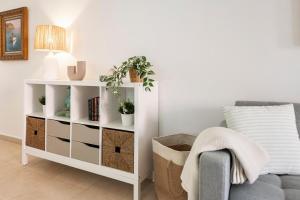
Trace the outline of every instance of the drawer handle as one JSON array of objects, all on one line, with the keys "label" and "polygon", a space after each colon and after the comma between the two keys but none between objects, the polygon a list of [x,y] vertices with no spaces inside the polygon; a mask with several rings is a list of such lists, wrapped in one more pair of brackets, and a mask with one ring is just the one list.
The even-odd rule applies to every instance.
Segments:
[{"label": "drawer handle", "polygon": [[68,142],[69,144],[70,140],[68,139],[66,139],[58,137],[56,138],[64,142]]},{"label": "drawer handle", "polygon": [[121,153],[121,147],[117,146],[115,146],[115,153]]},{"label": "drawer handle", "polygon": [[42,118],[38,117],[27,117],[27,120],[39,120],[46,121]]},{"label": "drawer handle", "polygon": [[99,145],[90,144],[86,143],[82,143],[85,144],[87,146],[92,147],[90,148],[95,148],[99,149]]},{"label": "drawer handle", "polygon": [[58,122],[65,125],[70,125],[70,122],[58,121],[56,122]]},{"label": "drawer handle", "polygon": [[38,135],[38,131],[36,129],[34,132],[34,135]]},{"label": "drawer handle", "polygon": [[99,130],[99,127],[90,125],[83,125],[86,126],[87,128]]}]

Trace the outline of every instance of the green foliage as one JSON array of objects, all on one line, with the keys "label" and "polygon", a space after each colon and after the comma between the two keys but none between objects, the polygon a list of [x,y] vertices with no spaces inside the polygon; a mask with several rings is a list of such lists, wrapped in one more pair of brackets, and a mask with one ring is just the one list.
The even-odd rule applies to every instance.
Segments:
[{"label": "green foliage", "polygon": [[121,102],[121,104],[119,108],[119,112],[122,114],[134,114],[134,104],[129,100]]},{"label": "green foliage", "polygon": [[107,87],[112,89],[113,94],[118,95],[119,93],[119,87],[123,84],[123,80],[126,76],[129,70],[132,68],[136,70],[138,75],[143,81],[143,87],[144,87],[146,91],[151,91],[151,87],[155,86],[153,84],[154,80],[149,77],[155,74],[153,70],[152,71],[152,66],[145,56],[136,56],[130,58],[126,61],[122,63],[122,65],[118,67],[114,66],[112,74],[107,76],[101,76],[100,79],[101,82],[106,82]]},{"label": "green foliage", "polygon": [[39,101],[42,105],[46,105],[46,100],[45,96],[41,96],[39,99]]},{"label": "green foliage", "polygon": [[112,75],[104,76],[100,76],[100,81],[102,82],[106,82],[106,86],[109,88],[111,88],[114,95],[118,95],[119,93],[119,88],[123,83],[123,79],[125,78],[128,71],[128,69],[123,67],[118,67],[114,66],[112,70]]},{"label": "green foliage", "polygon": [[136,70],[138,75],[143,81],[143,85],[146,91],[151,91],[151,87],[153,87],[153,84],[154,80],[150,78],[150,76],[155,74],[153,70],[151,69],[152,65],[148,62],[146,57],[144,56],[136,56],[130,58],[121,65],[122,67],[130,69],[131,68],[135,69]]}]

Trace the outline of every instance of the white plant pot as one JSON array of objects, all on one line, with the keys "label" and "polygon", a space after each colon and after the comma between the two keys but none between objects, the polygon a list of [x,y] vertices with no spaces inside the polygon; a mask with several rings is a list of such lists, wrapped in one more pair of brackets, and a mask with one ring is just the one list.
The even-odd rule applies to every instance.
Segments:
[{"label": "white plant pot", "polygon": [[121,114],[122,121],[122,125],[125,126],[130,126],[134,124],[134,114]]},{"label": "white plant pot", "polygon": [[43,105],[42,106],[44,117],[46,114],[46,107],[47,106]]}]

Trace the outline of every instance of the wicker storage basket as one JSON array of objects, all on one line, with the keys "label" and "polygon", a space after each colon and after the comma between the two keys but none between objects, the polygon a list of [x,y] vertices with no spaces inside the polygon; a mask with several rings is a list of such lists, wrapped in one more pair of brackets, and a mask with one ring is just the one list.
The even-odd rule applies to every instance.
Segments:
[{"label": "wicker storage basket", "polygon": [[113,168],[121,170],[132,173],[134,172],[134,133],[132,132],[123,131],[111,129],[103,129],[102,138],[102,165]]},{"label": "wicker storage basket", "polygon": [[27,117],[26,122],[26,145],[31,147],[43,150],[45,150],[45,120],[43,119],[31,117]]},{"label": "wicker storage basket", "polygon": [[184,190],[181,185],[181,181],[180,176],[183,170],[183,166],[193,144],[196,137],[194,136],[183,134],[177,134],[179,135],[174,135],[156,138],[153,139],[153,153],[155,177],[154,176],[155,184],[155,191],[157,196],[159,200],[187,200],[187,194]]}]

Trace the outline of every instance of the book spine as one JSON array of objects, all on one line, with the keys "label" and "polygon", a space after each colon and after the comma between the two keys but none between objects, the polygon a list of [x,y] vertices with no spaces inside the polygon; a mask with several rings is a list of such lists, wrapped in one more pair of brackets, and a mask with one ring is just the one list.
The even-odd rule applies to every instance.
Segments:
[{"label": "book spine", "polygon": [[96,117],[97,119],[96,113],[97,111],[96,98],[93,98],[93,121],[97,121],[97,120]]},{"label": "book spine", "polygon": [[96,97],[96,121],[99,121],[99,97]]},{"label": "book spine", "polygon": [[92,121],[95,121],[95,100],[96,99],[92,98]]},{"label": "book spine", "polygon": [[89,120],[92,120],[92,101],[90,98],[88,101],[88,114]]}]

